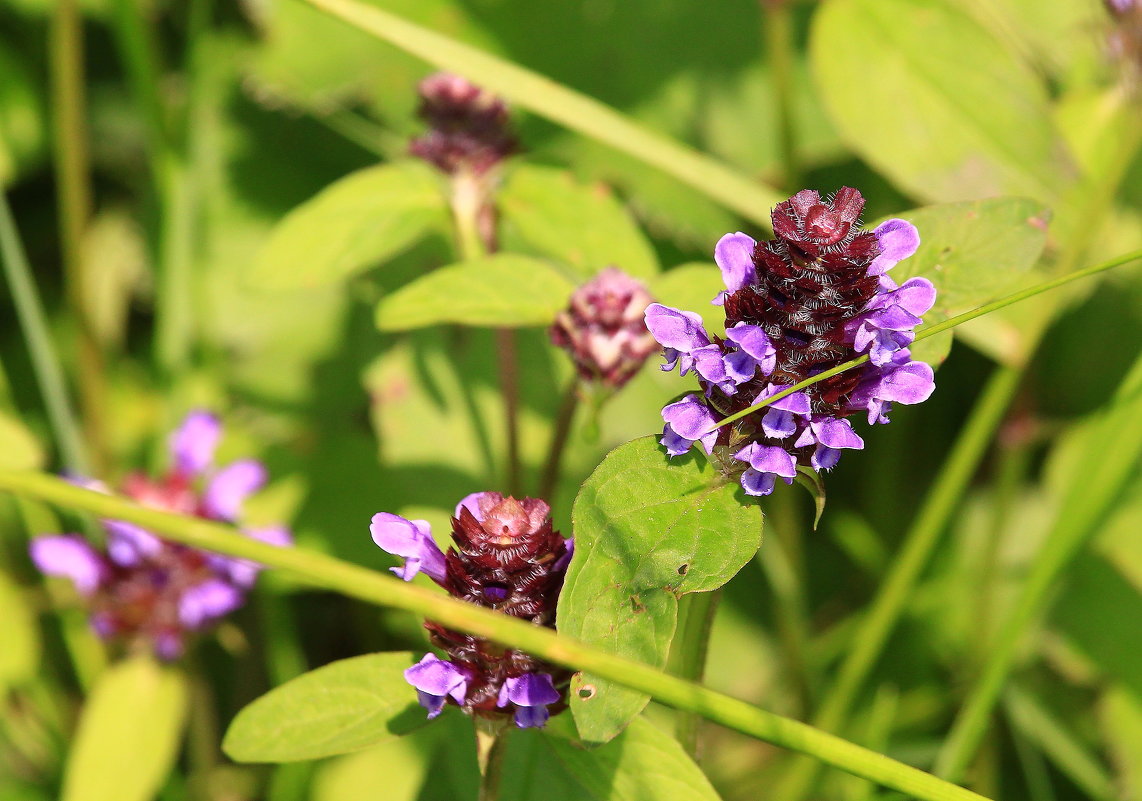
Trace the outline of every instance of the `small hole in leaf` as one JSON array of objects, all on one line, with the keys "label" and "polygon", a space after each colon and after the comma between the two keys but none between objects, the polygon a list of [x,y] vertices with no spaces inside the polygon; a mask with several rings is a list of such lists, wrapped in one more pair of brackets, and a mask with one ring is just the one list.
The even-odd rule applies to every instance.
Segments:
[{"label": "small hole in leaf", "polygon": [[589,700],[595,696],[596,690],[595,686],[589,684],[581,687],[578,691],[578,697],[583,700]]},{"label": "small hole in leaf", "polygon": [[689,565],[685,563],[678,567],[677,572],[678,574],[683,576],[686,575],[689,569]]}]

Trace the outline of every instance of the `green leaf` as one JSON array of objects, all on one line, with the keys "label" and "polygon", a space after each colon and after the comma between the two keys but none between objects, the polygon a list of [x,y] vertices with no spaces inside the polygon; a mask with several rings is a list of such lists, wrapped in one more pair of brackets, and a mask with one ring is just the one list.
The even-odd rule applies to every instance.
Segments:
[{"label": "green leaf", "polygon": [[446,205],[437,177],[426,164],[408,161],[367,168],[340,179],[289,213],[273,231],[257,257],[249,280],[260,287],[270,289],[300,289],[336,283],[394,256],[446,221]]},{"label": "green leaf", "polygon": [[707,778],[676,740],[641,717],[636,717],[624,731],[607,744],[588,750],[564,736],[570,727],[565,718],[555,718],[548,726],[549,730],[538,734],[567,773],[574,778],[585,792],[572,797],[600,801],[674,801],[681,798],[690,801],[716,801],[719,797]]},{"label": "green leaf", "polygon": [[540,260],[514,254],[502,253],[440,268],[408,284],[382,299],[376,310],[376,324],[381,331],[403,331],[447,323],[487,327],[520,327],[549,325],[566,305],[575,285],[549,264]]},{"label": "green leaf", "polygon": [[418,660],[410,651],[372,654],[337,661],[285,683],[243,708],[230,725],[223,742],[223,751],[237,762],[289,762],[313,759],[354,751],[418,729],[426,720],[424,711],[416,702],[415,693],[403,677],[403,671]]},{"label": "green leaf", "polygon": [[961,8],[943,0],[835,0],[821,6],[811,36],[811,62],[824,101],[847,144],[909,194],[933,200],[959,200],[1003,194],[1021,194],[1045,200],[1057,198],[1076,172],[1055,132],[1044,84],[1031,68],[1005,48]]},{"label": "green leaf", "polygon": [[185,675],[176,669],[158,663],[148,656],[139,656],[117,663],[100,674],[82,711],[74,741],[68,756],[63,783],[62,801],[145,801],[155,796],[175,761],[186,715],[188,695]]},{"label": "green leaf", "polygon": [[6,688],[23,683],[34,676],[40,659],[41,645],[35,614],[23,592],[6,574],[0,572],[0,642],[3,646],[0,650],[0,695],[4,694]]},{"label": "green leaf", "polygon": [[507,248],[514,237],[544,254],[570,264],[582,278],[588,278],[606,266],[613,265],[638,278],[647,279],[659,273],[659,264],[653,248],[624,206],[602,184],[582,185],[566,170],[522,164],[511,172],[498,196]]},{"label": "green leaf", "polygon": [[43,466],[44,458],[43,450],[39,443],[23,424],[2,410],[0,410],[0,469],[35,469]]},{"label": "green leaf", "polygon": [[1142,798],[1142,697],[1121,686],[1112,685],[1101,698],[1099,720],[1109,742],[1111,758],[1117,767],[1124,789],[1123,798]]},{"label": "green leaf", "polygon": [[[605,650],[659,667],[664,666],[677,622],[677,600],[683,593],[712,591],[723,585],[756,553],[761,541],[762,524],[758,506],[745,504],[739,487],[693,453],[670,460],[653,437],[643,437],[614,449],[584,483],[572,511],[576,550],[560,599],[558,613],[560,631]],[[581,736],[588,742],[605,742],[613,738],[646,704],[648,697],[587,674],[576,674],[572,679],[571,706]]]}]

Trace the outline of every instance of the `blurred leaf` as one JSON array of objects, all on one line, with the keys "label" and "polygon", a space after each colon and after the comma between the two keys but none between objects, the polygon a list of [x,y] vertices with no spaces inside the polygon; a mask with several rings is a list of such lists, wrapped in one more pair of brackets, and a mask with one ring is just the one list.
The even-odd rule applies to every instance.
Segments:
[{"label": "blurred leaf", "polygon": [[655,300],[666,305],[698,313],[702,318],[707,330],[713,332],[721,330],[725,321],[723,307],[714,305],[710,302],[721,292],[725,290],[720,271],[712,261],[708,263],[697,262],[679,265],[658,276],[648,283],[648,287]]},{"label": "blurred leaf", "polygon": [[238,762],[288,762],[312,759],[354,751],[415,730],[426,723],[424,710],[417,704],[415,692],[403,677],[403,671],[418,660],[411,652],[371,654],[337,661],[307,673],[272,690],[241,710],[229,727],[223,742],[223,751]]},{"label": "blurred leaf", "polygon": [[943,0],[835,0],[820,7],[811,38],[811,55],[817,84],[843,138],[858,153],[907,192],[926,199],[950,201],[1002,194],[1021,194],[1047,201],[1058,196],[1075,172],[1054,129],[1045,88],[1038,76],[960,8]]},{"label": "blurred leaf", "polygon": [[0,409],[0,469],[35,469],[43,466],[44,454],[41,446],[31,433],[17,420],[4,411]]},{"label": "blurred leaf", "polygon": [[321,764],[314,779],[310,801],[378,801],[378,788],[384,787],[384,801],[415,801],[426,779],[430,775],[427,746],[434,744],[439,734],[438,726],[457,716],[448,715],[432,725],[403,737],[395,738],[357,752],[338,757]]},{"label": "blurred leaf", "polygon": [[1142,697],[1124,687],[1115,685],[1109,688],[1101,699],[1099,719],[1110,745],[1111,758],[1118,767],[1125,789],[1122,798],[1142,798]]},{"label": "blurred leaf", "polygon": [[574,285],[549,263],[516,254],[501,253],[440,268],[415,280],[382,299],[376,310],[376,322],[381,331],[402,331],[447,323],[487,327],[521,327],[549,325],[566,306]]},{"label": "blurred leaf", "polygon": [[[573,728],[565,716],[552,720],[543,732],[519,732],[509,744],[509,754],[525,738],[542,741],[563,769],[578,783],[580,792],[566,797],[588,801],[716,801],[719,797],[707,778],[676,740],[641,717],[636,717],[625,730],[610,742],[598,748],[586,749],[567,738],[573,736]],[[519,800],[540,801],[549,797],[540,791],[534,795],[520,796]],[[549,761],[550,755],[547,760],[539,760],[540,767]]]},{"label": "blurred leaf", "polygon": [[647,279],[658,273],[659,265],[653,249],[626,209],[603,184],[584,186],[565,170],[529,165],[518,165],[511,171],[498,197],[507,242],[515,236],[541,253],[556,258],[573,266],[581,277],[588,278],[606,266],[613,265],[638,278]]},{"label": "blurred leaf", "polygon": [[112,665],[100,674],[83,708],[65,770],[61,801],[145,801],[155,796],[175,763],[187,708],[186,676],[177,669],[161,665],[148,656],[136,656]]},{"label": "blurred leaf", "polygon": [[[611,652],[659,667],[664,666],[677,622],[677,598],[684,593],[713,591],[724,584],[750,560],[761,544],[762,522],[758,507],[746,503],[737,483],[724,479],[707,461],[693,454],[669,460],[654,437],[644,437],[613,449],[584,484],[572,510],[576,550],[559,603],[558,616],[561,632]],[[570,703],[581,737],[588,742],[605,742],[616,736],[645,705],[649,697],[581,672],[572,678]]]},{"label": "blurred leaf", "polygon": [[360,271],[379,264],[405,249],[446,220],[446,206],[437,177],[428,166],[420,162],[406,161],[363,169],[337,181],[289,213],[273,231],[258,256],[249,279],[258,286],[273,289],[294,289],[320,286],[341,281]]},{"label": "blurred leaf", "polygon": [[1091,754],[1076,731],[1072,729],[1066,717],[1054,713],[1043,701],[1014,683],[1005,693],[1004,702],[1009,715],[1019,732],[1037,745],[1065,775],[1073,781],[1090,798],[1105,801],[1116,798],[1114,786],[1108,772]]},{"label": "blurred leaf", "polygon": [[[1033,280],[1034,268],[1046,244],[1046,231],[1050,213],[1041,203],[1021,198],[995,198],[988,200],[927,206],[893,215],[909,220],[920,231],[921,245],[913,256],[899,263],[888,275],[899,284],[916,274],[930,279],[937,288],[936,304],[924,321],[927,326],[998,298]],[[995,329],[1000,323],[996,315],[990,315],[974,322],[982,324],[960,326],[953,332],[998,358],[1011,358],[1021,350],[1022,332],[1014,329],[1004,338]],[[916,358],[936,364],[943,360],[951,346],[952,331],[921,341],[912,352]],[[1035,312],[1042,307],[1032,305],[1031,311]]]},{"label": "blurred leaf", "polygon": [[35,613],[21,589],[5,574],[0,571],[0,643],[4,643],[0,650],[0,697],[4,697],[6,688],[21,684],[34,676],[40,660],[41,644]]},{"label": "blurred leaf", "polygon": [[26,62],[17,56],[15,49],[10,49],[6,42],[0,40],[0,75],[4,76],[0,84],[0,187],[6,186],[27,170],[33,161],[41,155],[45,145],[44,115],[40,104],[41,90],[36,84]]}]

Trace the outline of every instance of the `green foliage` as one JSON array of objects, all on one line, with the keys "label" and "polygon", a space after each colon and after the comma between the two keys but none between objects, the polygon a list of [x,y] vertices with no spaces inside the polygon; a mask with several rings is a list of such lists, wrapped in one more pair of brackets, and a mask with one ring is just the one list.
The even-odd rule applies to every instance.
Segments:
[{"label": "green foliage", "polygon": [[930,200],[953,201],[1000,194],[1024,195],[1047,201],[1057,198],[1076,173],[1053,126],[1046,89],[1040,77],[976,21],[963,6],[942,0],[840,0],[823,5],[815,19],[811,44],[812,65],[823,100],[847,144],[907,193]]},{"label": "green foliage", "polygon": [[[583,485],[572,512],[576,551],[558,606],[560,631],[608,651],[659,667],[664,666],[677,622],[677,599],[685,593],[714,591],[735,575],[760,547],[762,528],[758,507],[745,502],[740,488],[694,454],[670,461],[652,436],[635,440],[612,451]],[[645,705],[648,697],[588,674],[577,674],[572,681],[571,706],[580,736],[587,742],[607,742],[617,735]]]},{"label": "green foliage", "polygon": [[424,710],[417,705],[414,691],[404,679],[402,671],[418,661],[411,652],[373,654],[337,661],[287,682],[244,708],[233,721],[223,741],[224,751],[238,762],[288,762],[312,759],[355,751],[412,731],[425,724]]},{"label": "green foliage", "polygon": [[411,161],[393,163],[361,170],[334,183],[286,216],[275,229],[259,254],[249,278],[255,285],[269,289],[296,289],[317,287],[341,281],[363,270],[383,263],[444,223],[446,207],[438,180],[425,164]]},{"label": "green foliage", "polygon": [[27,595],[4,573],[0,571],[0,641],[5,645],[0,651],[0,696],[10,687],[17,687],[34,677],[40,661],[42,646],[34,612]]},{"label": "green foliage", "polygon": [[376,310],[376,323],[380,330],[389,332],[402,331],[449,323],[483,327],[520,327],[549,325],[565,306],[574,286],[564,275],[548,263],[537,259],[508,253],[501,253],[441,268],[410,283],[382,299]]},{"label": "green foliage", "polygon": [[161,665],[148,656],[135,656],[109,667],[100,674],[85,703],[67,759],[61,801],[146,801],[154,797],[176,760],[188,703],[188,688],[185,674],[176,668]]},{"label": "green foliage", "polygon": [[20,422],[3,410],[0,410],[0,469],[31,469],[42,466],[44,459],[43,449],[37,440]]},{"label": "green foliage", "polygon": [[510,173],[498,198],[504,223],[505,248],[511,251],[515,239],[545,255],[550,256],[572,266],[581,280],[590,277],[603,268],[612,265],[631,275],[646,280],[659,272],[659,266],[654,250],[627,210],[604,185],[588,186],[579,183],[568,171],[527,165],[517,165]]}]

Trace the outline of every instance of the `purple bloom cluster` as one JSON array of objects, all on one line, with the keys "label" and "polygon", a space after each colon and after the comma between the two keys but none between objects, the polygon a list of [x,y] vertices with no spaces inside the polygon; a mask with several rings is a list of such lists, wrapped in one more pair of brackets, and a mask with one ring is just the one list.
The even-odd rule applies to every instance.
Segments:
[{"label": "purple bloom cluster", "polygon": [[[422,572],[455,597],[542,625],[554,628],[556,604],[574,543],[553,531],[548,504],[532,497],[519,500],[490,491],[468,495],[457,506],[451,523],[454,546],[445,553],[435,544],[427,521],[406,519],[392,513],[377,513],[369,526],[374,542],[386,552],[404,558],[404,565],[392,570],[407,581]],[[493,718],[511,714],[518,727],[543,727],[551,713],[564,708],[563,694],[558,688],[566,683],[568,673],[519,651],[505,649],[484,639],[448,629],[431,621],[426,624],[433,643],[447,653],[447,660],[430,653],[404,673],[407,680],[417,691],[419,701],[431,719],[439,714],[449,699],[469,713]]]},{"label": "purple bloom cluster", "polygon": [[[130,522],[109,519],[101,521],[107,533],[106,552],[98,550],[77,534],[37,536],[30,544],[31,559],[42,573],[71,579],[89,607],[91,625],[104,640],[147,641],[160,658],[173,661],[183,654],[188,634],[204,629],[241,606],[260,568],[256,563],[225,557],[166,541]],[[244,500],[264,484],[267,472],[259,462],[245,458],[216,470],[213,455],[221,436],[220,422],[211,413],[193,411],[170,437],[171,470],[159,481],[134,473],[125,480],[122,493],[143,505],[171,512],[236,523]],[[243,528],[251,538],[282,547],[292,544],[290,532],[283,527]],[[100,491],[107,491],[102,483],[80,478],[76,483]]]},{"label": "purple bloom cluster", "polygon": [[[846,187],[827,200],[811,189],[800,192],[773,209],[774,240],[759,243],[743,233],[726,234],[717,244],[714,255],[727,289],[712,301],[726,310],[725,337],[709,335],[697,314],[654,303],[646,309],[646,325],[664,349],[664,370],[695,371],[703,394],[691,394],[662,409],[665,426],[662,442],[671,456],[680,455],[699,442],[708,453],[723,446],[742,469],[740,481],[748,495],[768,495],[778,479],[791,484],[800,465],[824,472],[837,464],[843,449],[861,449],[864,443],[846,418],[864,412],[869,423],[887,423],[892,403],[920,403],[934,391],[933,368],[909,357],[915,327],[935,302],[935,287],[925,278],[913,278],[898,285],[885,274],[919,246],[918,230],[904,219],[888,220],[871,232],[861,231],[858,220],[865,202],[857,190]],[[870,362],[793,393],[721,430],[714,427],[717,421],[865,352]]]},{"label": "purple bloom cluster", "polygon": [[568,309],[560,313],[549,332],[553,342],[571,355],[581,380],[598,383],[612,389],[618,389],[633,377],[658,346],[644,324],[643,314],[652,298],[643,283],[614,267],[608,267],[572,294]]}]

